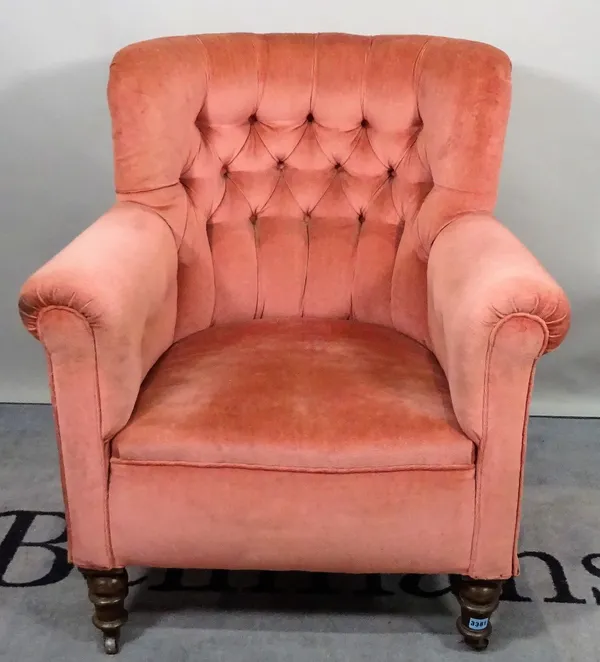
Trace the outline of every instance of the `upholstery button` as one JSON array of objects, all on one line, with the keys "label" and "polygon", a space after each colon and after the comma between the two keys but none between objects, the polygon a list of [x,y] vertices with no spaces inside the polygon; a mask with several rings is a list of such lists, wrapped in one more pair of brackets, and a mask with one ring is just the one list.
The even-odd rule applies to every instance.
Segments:
[{"label": "upholstery button", "polygon": [[360,123],[361,127],[365,128],[369,127],[369,123],[364,117]]},{"label": "upholstery button", "polygon": [[337,162],[336,162],[334,166],[335,170],[339,171],[340,169],[341,171],[342,167],[341,163]]},{"label": "upholstery button", "polygon": [[277,162],[277,167],[279,170],[283,170],[285,166],[285,162],[281,159],[280,158]]},{"label": "upholstery button", "polygon": [[361,225],[365,220],[365,217],[363,212],[360,212],[358,216],[358,221]]},{"label": "upholstery button", "polygon": [[229,170],[227,165],[223,165],[221,172],[223,178],[227,178],[229,175]]},{"label": "upholstery button", "polygon": [[306,118],[306,120],[309,124],[310,123],[314,122],[314,117],[312,113],[313,112],[309,112]]},{"label": "upholstery button", "polygon": [[252,224],[255,225],[258,219],[257,213],[255,212],[253,212],[250,217],[250,219],[249,219]]},{"label": "upholstery button", "polygon": [[391,166],[390,166],[387,171],[388,177],[391,178],[395,177],[396,173],[393,167]]},{"label": "upholstery button", "polygon": [[250,115],[248,119],[249,123],[252,124],[256,123],[258,118],[257,117],[256,113],[254,113]]}]

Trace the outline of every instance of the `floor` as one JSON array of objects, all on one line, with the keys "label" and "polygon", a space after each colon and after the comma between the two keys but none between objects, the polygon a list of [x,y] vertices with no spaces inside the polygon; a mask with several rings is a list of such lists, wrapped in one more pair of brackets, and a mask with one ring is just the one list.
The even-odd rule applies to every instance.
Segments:
[{"label": "floor", "polygon": [[[522,574],[506,592],[494,622],[494,638],[486,654],[465,650],[454,630],[457,608],[444,577],[307,575],[302,573],[229,573],[132,570],[131,617],[123,638],[122,661],[281,662],[448,661],[473,659],[476,654],[489,661],[600,662],[600,420],[533,418],[530,427],[522,539]],[[82,662],[105,659],[89,617],[89,609],[81,576],[65,562],[64,526],[51,412],[45,405],[0,405],[0,661],[5,662]]]}]

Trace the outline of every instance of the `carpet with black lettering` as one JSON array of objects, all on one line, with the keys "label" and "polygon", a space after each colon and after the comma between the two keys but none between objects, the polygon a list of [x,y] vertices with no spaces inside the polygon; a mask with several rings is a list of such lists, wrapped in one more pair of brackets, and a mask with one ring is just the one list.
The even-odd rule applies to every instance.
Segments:
[{"label": "carpet with black lettering", "polygon": [[[350,576],[298,573],[155,570],[131,569],[130,621],[123,631],[121,661],[283,662],[434,661],[465,660],[476,654],[489,661],[507,660],[545,662],[600,661],[600,437],[600,420],[538,419],[531,420],[521,542],[522,576],[506,585],[502,602],[494,620],[494,632],[488,652],[479,654],[464,649],[453,626],[458,610],[445,576]],[[0,661],[80,662],[103,659],[81,576],[66,562],[64,520],[51,413],[48,406],[0,405]]]}]

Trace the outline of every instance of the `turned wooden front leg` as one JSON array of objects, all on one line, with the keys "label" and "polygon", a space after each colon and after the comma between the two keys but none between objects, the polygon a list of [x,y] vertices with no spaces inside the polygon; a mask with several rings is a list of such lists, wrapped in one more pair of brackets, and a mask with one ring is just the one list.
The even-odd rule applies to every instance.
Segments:
[{"label": "turned wooden front leg", "polygon": [[458,619],[457,626],[459,633],[463,636],[465,643],[475,650],[485,650],[488,646],[492,628],[490,617],[498,606],[502,590],[503,580],[477,580],[466,577],[455,580],[455,592],[461,608],[461,615]]},{"label": "turned wooden front leg", "polygon": [[128,577],[126,569],[100,570],[80,569],[87,582],[89,599],[94,606],[94,613],[92,619],[93,624],[103,633],[103,641],[104,649],[107,654],[116,654],[119,649],[119,639],[120,629],[128,621],[128,613],[124,605],[125,599],[128,593]]}]

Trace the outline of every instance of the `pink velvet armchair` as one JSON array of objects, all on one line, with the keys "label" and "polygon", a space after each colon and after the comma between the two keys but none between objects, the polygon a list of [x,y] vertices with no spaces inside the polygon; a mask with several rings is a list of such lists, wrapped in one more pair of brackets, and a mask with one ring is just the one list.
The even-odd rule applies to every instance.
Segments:
[{"label": "pink velvet armchair", "polygon": [[510,60],[499,50],[480,43],[426,36],[279,35],[225,34],[157,39],[126,47],[112,61],[108,93],[113,129],[117,202],[115,206],[26,282],[19,301],[23,322],[46,349],[62,472],[70,559],[84,572],[107,653],[117,652],[119,630],[126,620],[127,566],[325,571],[356,573],[451,573],[461,609],[458,630],[472,648],[486,648],[503,581],[518,573],[517,546],[528,408],[537,359],[560,344],[570,322],[566,295],[520,242],[492,217],[510,102]]}]

